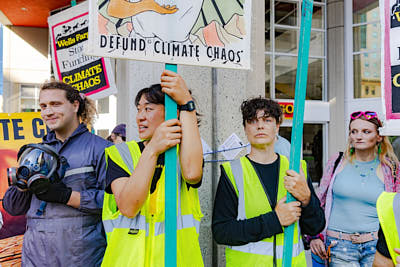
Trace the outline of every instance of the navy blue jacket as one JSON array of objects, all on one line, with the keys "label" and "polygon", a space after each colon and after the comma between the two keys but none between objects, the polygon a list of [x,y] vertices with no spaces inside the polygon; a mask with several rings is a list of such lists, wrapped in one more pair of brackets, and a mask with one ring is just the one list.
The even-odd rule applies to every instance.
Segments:
[{"label": "navy blue jacket", "polygon": [[105,184],[106,166],[104,151],[111,143],[89,132],[85,124],[80,124],[70,137],[63,142],[57,139],[54,132],[50,132],[43,139],[43,143],[50,145],[61,155],[67,159],[69,166],[68,170],[80,168],[87,169],[85,171],[64,177],[62,181],[74,191],[81,192],[80,207],[76,209],[67,205],[55,203],[48,203],[43,215],[36,215],[41,202],[32,193],[19,191],[13,186],[8,189],[3,200],[3,205],[6,211],[12,215],[27,215],[27,230],[24,236],[22,259],[22,266],[100,266],[106,246],[106,242],[102,225],[101,217]]}]

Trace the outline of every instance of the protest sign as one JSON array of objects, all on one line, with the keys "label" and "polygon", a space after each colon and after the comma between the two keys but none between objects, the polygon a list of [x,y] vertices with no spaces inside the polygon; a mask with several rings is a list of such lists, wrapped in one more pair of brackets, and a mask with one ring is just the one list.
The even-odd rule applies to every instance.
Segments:
[{"label": "protest sign", "polygon": [[184,64],[224,68],[249,69],[250,65],[251,1],[247,0],[224,1],[184,0],[173,1],[173,6],[160,4],[152,1],[90,0],[90,22],[88,54],[100,56],[160,62],[175,64]]},{"label": "protest sign", "polygon": [[88,43],[88,29],[89,25],[88,2],[71,7],[48,18],[49,29],[51,42],[53,68],[56,76],[60,81],[70,84],[78,90],[94,99],[103,98],[117,92],[114,80],[114,77],[109,60],[99,57],[84,55],[85,48]]},{"label": "protest sign", "polygon": [[382,41],[381,71],[383,111],[384,111],[385,117],[384,127],[379,131],[384,135],[400,135],[400,0],[380,0],[381,25]]},{"label": "protest sign", "polygon": [[[0,113],[0,198],[2,200],[7,189],[9,187],[7,177],[7,168],[17,166],[17,153],[22,145],[30,143],[37,143],[41,142],[42,138],[46,133],[46,127],[38,112],[32,113]],[[13,264],[20,262],[22,243],[22,235],[25,231],[25,227],[26,221],[25,216],[12,216],[5,212],[1,204],[0,209],[3,220],[3,225],[0,231],[0,259],[0,264],[3,266]]]}]

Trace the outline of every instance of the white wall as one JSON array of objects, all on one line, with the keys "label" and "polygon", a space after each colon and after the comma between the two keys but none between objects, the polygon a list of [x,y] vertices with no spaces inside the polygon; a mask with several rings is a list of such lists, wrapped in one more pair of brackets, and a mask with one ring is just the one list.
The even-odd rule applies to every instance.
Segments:
[{"label": "white wall", "polygon": [[23,83],[28,84],[41,84],[50,77],[50,62],[47,57],[48,37],[47,29],[28,27],[4,27],[3,28],[3,68],[4,74],[3,78],[4,100],[4,112],[15,112],[19,111],[19,85]]}]

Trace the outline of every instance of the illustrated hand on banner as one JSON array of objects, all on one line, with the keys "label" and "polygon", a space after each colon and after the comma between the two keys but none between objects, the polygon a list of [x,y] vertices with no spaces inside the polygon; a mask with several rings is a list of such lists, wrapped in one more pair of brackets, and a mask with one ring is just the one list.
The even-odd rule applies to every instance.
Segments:
[{"label": "illustrated hand on banner", "polygon": [[250,69],[251,1],[217,1],[213,2],[201,0],[175,0],[171,5],[162,5],[152,0],[131,2],[123,0],[98,1],[90,0],[90,22],[88,54],[98,56],[110,57],[178,64],[182,64],[239,69]]}]

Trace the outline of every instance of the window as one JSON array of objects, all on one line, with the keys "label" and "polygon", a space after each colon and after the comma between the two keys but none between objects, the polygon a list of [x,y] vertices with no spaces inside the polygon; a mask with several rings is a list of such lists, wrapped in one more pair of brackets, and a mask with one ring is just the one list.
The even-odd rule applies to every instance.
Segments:
[{"label": "window", "polygon": [[33,85],[21,84],[20,87],[20,112],[31,112],[40,111],[38,102],[39,100],[39,86],[37,85]]},{"label": "window", "polygon": [[100,136],[105,139],[109,136],[109,130],[107,129],[101,129],[97,130],[97,135]]},{"label": "window", "polygon": [[[353,74],[354,98],[363,98],[380,97],[380,59],[380,32],[379,9],[379,1],[377,0],[368,1],[362,0],[352,0],[352,11],[353,15],[352,19],[353,45],[352,51],[353,61]],[[369,90],[369,88],[375,88],[375,90]]]},{"label": "window", "polygon": [[102,114],[109,113],[109,97],[107,97],[97,100],[97,110],[99,114]]},{"label": "window", "polygon": [[[301,0],[266,0],[265,7],[265,65],[266,77],[265,91],[266,97],[281,99],[294,99],[297,67],[297,58],[301,19]],[[312,25],[310,40],[310,48],[308,78],[306,100],[323,100],[324,96],[326,60],[325,45],[326,47],[326,13],[326,5],[324,0],[314,1]]]},{"label": "window", "polygon": [[[323,131],[323,124],[304,124],[303,135],[303,150],[302,157],[307,163],[308,174],[309,174],[313,182],[319,182],[322,176],[323,166],[323,138],[324,140]],[[280,135],[290,141],[291,137],[292,127],[280,127]]]}]

